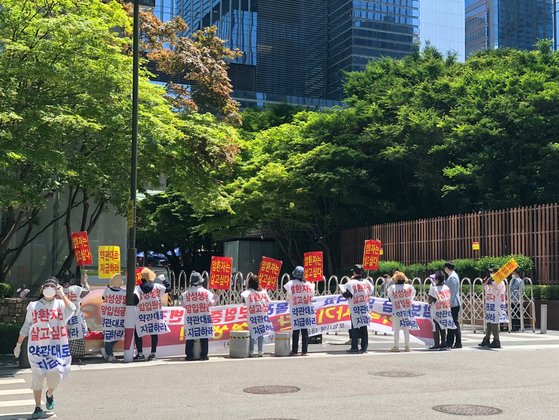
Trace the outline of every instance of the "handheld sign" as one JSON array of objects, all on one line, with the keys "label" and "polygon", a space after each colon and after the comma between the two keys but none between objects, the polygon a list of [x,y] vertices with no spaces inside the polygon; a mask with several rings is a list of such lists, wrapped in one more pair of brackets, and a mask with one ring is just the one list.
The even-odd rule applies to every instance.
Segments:
[{"label": "handheld sign", "polygon": [[274,259],[267,257],[262,257],[262,259],[258,276],[259,283],[262,288],[269,290],[273,290],[276,288],[282,264],[282,261]]},{"label": "handheld sign", "polygon": [[141,274],[143,267],[138,267],[140,268],[136,268],[135,273],[135,285],[137,286],[141,284],[142,277]]},{"label": "handheld sign", "polygon": [[92,256],[88,240],[88,236],[87,231],[81,231],[79,232],[73,232],[71,235],[72,243],[74,251],[77,266],[93,265]]},{"label": "handheld sign", "polygon": [[501,282],[506,278],[515,270],[518,268],[518,264],[514,258],[511,258],[508,262],[501,267],[496,273],[492,275],[493,280],[497,283],[497,284]]},{"label": "handheld sign", "polygon": [[211,263],[210,271],[209,288],[215,289],[226,290],[230,288],[232,272],[232,258],[228,257],[218,257],[212,256]]},{"label": "handheld sign", "polygon": [[101,278],[112,278],[113,275],[121,272],[120,255],[120,246],[99,246],[98,251],[98,266],[99,264],[98,277]]},{"label": "handheld sign", "polygon": [[377,240],[366,240],[365,242],[363,258],[363,268],[366,270],[377,270],[378,268],[381,252],[381,242]]},{"label": "handheld sign", "polygon": [[304,254],[304,279],[313,282],[319,281],[323,280],[323,255],[322,251],[315,251],[313,252],[308,252]]}]

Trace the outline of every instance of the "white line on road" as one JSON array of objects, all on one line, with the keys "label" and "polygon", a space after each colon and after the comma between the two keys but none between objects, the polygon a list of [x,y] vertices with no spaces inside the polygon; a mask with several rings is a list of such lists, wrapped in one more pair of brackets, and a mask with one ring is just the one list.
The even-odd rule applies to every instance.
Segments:
[{"label": "white line on road", "polygon": [[12,395],[27,394],[32,393],[32,390],[30,389],[25,388],[21,389],[16,389],[0,390],[0,396],[7,395]]},{"label": "white line on road", "polygon": [[27,406],[35,406],[35,402],[33,398],[29,400],[20,400],[4,401],[0,401],[0,407],[6,407]]},{"label": "white line on road", "polygon": [[24,379],[20,379],[10,378],[8,379],[0,378],[0,385],[9,384],[14,384],[25,383],[25,381]]}]

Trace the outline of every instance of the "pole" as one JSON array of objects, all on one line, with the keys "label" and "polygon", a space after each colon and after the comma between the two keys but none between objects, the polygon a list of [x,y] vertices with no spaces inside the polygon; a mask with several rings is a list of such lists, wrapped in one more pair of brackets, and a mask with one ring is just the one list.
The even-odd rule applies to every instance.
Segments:
[{"label": "pole", "polygon": [[132,92],[132,133],[131,156],[131,170],[130,199],[128,209],[128,235],[126,297],[125,333],[124,354],[124,362],[130,362],[133,360],[134,350],[133,340],[136,314],[134,300],[136,261],[136,207],[137,173],[138,121],[138,84],[139,62],[139,0],[134,0],[133,15],[133,69]]},{"label": "pole", "polygon": [[548,315],[547,304],[541,304],[541,310],[540,329],[540,333],[543,334],[547,334],[547,325]]}]

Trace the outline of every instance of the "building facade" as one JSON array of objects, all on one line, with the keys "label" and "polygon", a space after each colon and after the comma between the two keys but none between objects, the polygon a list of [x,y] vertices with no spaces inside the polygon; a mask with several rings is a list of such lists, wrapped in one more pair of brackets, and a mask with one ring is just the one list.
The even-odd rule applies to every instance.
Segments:
[{"label": "building facade", "polygon": [[557,0],[466,0],[466,58],[476,51],[499,48],[511,48],[525,50],[533,49],[537,41],[544,39],[553,39],[556,46],[557,34]]},{"label": "building facade", "polygon": [[[188,34],[207,26],[216,25],[220,36],[230,48],[241,50],[244,54],[230,65],[230,75],[234,89],[234,97],[244,103],[262,104],[272,102],[285,102],[302,105],[319,106],[330,106],[343,97],[343,73],[349,71],[362,70],[370,60],[385,56],[401,58],[411,53],[415,46],[429,44],[445,52],[453,52],[464,59],[464,5],[463,0],[233,0],[176,0],[176,13],[184,19],[189,26]],[[425,24],[420,22],[425,15]]]},{"label": "building facade", "polygon": [[175,0],[155,0],[155,7],[152,9],[152,13],[163,22],[169,21],[176,16],[175,9]]}]

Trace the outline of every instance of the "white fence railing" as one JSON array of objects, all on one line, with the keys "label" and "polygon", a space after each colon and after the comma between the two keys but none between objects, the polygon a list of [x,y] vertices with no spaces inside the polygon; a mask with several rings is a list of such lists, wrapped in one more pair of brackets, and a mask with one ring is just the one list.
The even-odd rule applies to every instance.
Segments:
[{"label": "white fence railing", "polygon": [[[473,333],[484,330],[485,326],[485,294],[481,278],[470,279],[466,277],[461,280],[460,296],[461,300],[461,321],[464,328],[469,327]],[[535,305],[533,294],[532,282],[530,278],[524,278],[521,284],[517,299],[511,290],[509,284],[505,279],[507,300],[508,330],[511,331],[513,318],[520,321],[520,331],[524,332],[528,328],[535,332]],[[219,295],[219,305],[243,303],[241,293],[245,290],[247,278],[254,273],[249,273],[245,276],[239,272],[232,274],[231,289],[214,291]],[[172,287],[170,305],[181,305],[180,297],[188,285],[190,277],[182,270],[177,277],[171,270],[168,274]],[[344,284],[349,280],[348,276],[339,277],[331,276],[316,283],[317,295],[340,294],[339,284]],[[411,280],[411,284],[417,289],[416,301],[427,302],[429,289],[432,282],[430,277],[423,279],[416,277]],[[280,277],[275,290],[268,290],[271,300],[284,300],[286,296],[284,286],[290,279],[290,275],[286,273]],[[385,279],[381,277],[375,279],[367,278],[374,286],[374,297],[386,297]],[[209,273],[205,271],[201,273],[206,287],[209,279]]]}]

